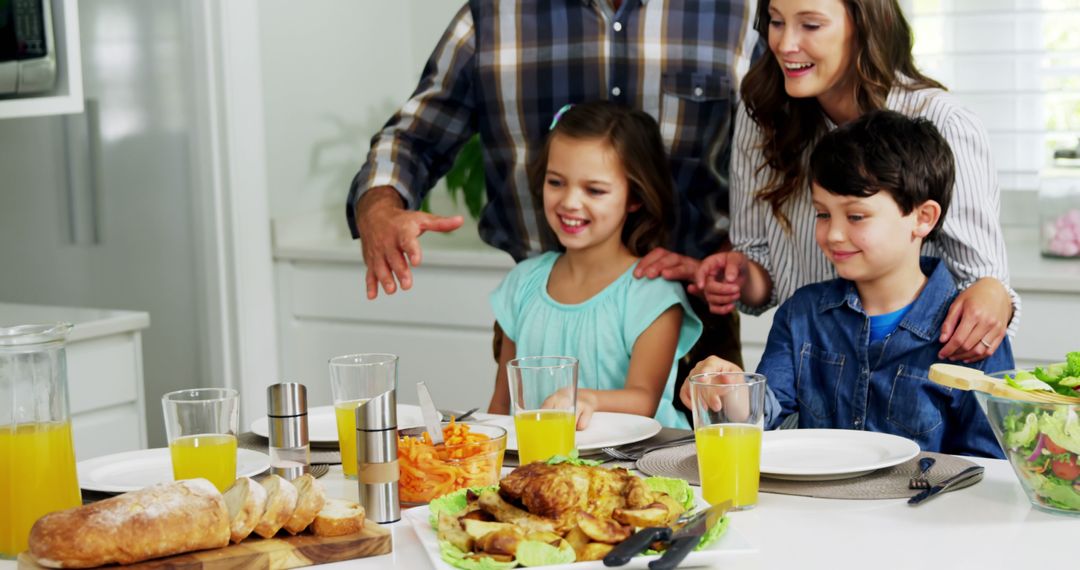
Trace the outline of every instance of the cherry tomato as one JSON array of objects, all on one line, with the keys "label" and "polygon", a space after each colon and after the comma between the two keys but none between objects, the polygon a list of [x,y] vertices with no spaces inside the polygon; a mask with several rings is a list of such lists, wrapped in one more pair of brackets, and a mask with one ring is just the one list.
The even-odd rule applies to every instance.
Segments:
[{"label": "cherry tomato", "polygon": [[1051,468],[1054,474],[1063,480],[1072,481],[1080,477],[1080,465],[1077,464],[1077,455],[1070,455],[1067,461],[1052,461]]},{"label": "cherry tomato", "polygon": [[1056,455],[1064,453],[1069,451],[1055,443],[1048,437],[1044,435],[1044,442],[1045,448],[1049,450],[1051,454]]}]

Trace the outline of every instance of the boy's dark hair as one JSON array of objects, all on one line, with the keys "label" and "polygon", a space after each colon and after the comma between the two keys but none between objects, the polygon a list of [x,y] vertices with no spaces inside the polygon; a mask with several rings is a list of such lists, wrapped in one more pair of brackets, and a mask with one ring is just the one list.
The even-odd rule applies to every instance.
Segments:
[{"label": "boy's dark hair", "polygon": [[622,231],[622,241],[633,255],[641,257],[657,246],[668,246],[669,229],[674,226],[674,187],[668,159],[658,125],[652,117],[643,111],[629,109],[612,102],[601,100],[574,105],[561,116],[553,126],[541,150],[529,164],[528,173],[530,189],[541,202],[551,141],[558,135],[576,139],[604,139],[610,144],[619,158],[628,180],[629,203],[640,203],[641,207],[628,215]]},{"label": "boy's dark hair", "polygon": [[810,158],[810,172],[813,181],[832,194],[845,196],[868,197],[882,190],[892,196],[904,215],[910,214],[917,206],[929,200],[935,200],[941,207],[941,216],[926,240],[932,240],[939,234],[951,197],[955,174],[954,156],[948,144],[934,125],[925,118],[910,118],[894,111],[876,110],[867,113],[855,120],[825,135],[817,144]]}]

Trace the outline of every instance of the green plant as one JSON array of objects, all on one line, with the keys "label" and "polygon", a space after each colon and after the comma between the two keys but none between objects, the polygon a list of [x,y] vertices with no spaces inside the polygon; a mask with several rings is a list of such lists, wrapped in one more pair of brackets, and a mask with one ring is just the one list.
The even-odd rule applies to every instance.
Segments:
[{"label": "green plant", "polygon": [[[479,135],[474,135],[463,146],[459,152],[452,167],[445,176],[446,187],[455,204],[459,203],[460,197],[464,197],[470,216],[475,220],[479,219],[483,207],[486,201],[486,192],[482,150]],[[430,211],[429,205],[430,193],[421,206],[422,211]]]}]

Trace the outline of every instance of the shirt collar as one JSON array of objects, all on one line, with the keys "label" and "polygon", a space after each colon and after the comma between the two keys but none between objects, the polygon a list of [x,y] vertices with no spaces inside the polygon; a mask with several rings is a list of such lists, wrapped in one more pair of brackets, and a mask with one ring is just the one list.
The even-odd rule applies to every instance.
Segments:
[{"label": "shirt collar", "polygon": [[[956,293],[956,284],[946,264],[940,258],[920,257],[920,267],[923,273],[929,277],[926,284],[899,325],[925,340],[931,340],[937,337],[946,312]],[[845,279],[837,279],[822,295],[818,304],[819,313],[838,309],[845,306],[861,314],[865,314],[858,292],[853,282]]]}]

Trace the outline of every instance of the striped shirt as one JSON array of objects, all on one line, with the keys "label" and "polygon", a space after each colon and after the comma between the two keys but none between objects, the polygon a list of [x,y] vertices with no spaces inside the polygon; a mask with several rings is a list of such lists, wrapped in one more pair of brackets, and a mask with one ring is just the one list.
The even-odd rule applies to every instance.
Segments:
[{"label": "striped shirt", "polygon": [[[898,87],[889,92],[885,107],[911,117],[922,117],[932,122],[949,144],[956,160],[956,175],[952,198],[940,233],[935,242],[924,243],[922,255],[942,257],[962,290],[981,277],[993,277],[1005,284],[1013,301],[1014,311],[1009,333],[1014,333],[1020,314],[1020,298],[1010,286],[1007,258],[999,217],[1000,193],[986,130],[974,114],[959,106],[948,93],[939,89],[908,90]],[[791,297],[799,287],[837,277],[835,270],[815,241],[816,212],[813,206],[808,180],[805,191],[792,196],[783,206],[792,226],[789,234],[774,217],[767,202],[755,199],[756,192],[765,185],[771,172],[769,168],[756,171],[765,159],[759,150],[762,133],[741,104],[736,119],[731,171],[732,241],[734,248],[762,266],[773,279],[772,299],[764,306],[755,308],[739,304],[739,310],[751,314],[759,314]],[[808,163],[812,144],[803,157]],[[828,128],[833,130],[837,126],[827,120]]]},{"label": "striped shirt", "polygon": [[358,237],[353,212],[358,198],[372,186],[394,186],[410,208],[417,209],[426,193],[450,168],[459,148],[476,132],[481,138],[488,200],[479,223],[481,239],[520,260],[559,245],[544,218],[542,205],[529,191],[525,167],[542,146],[555,112],[565,104],[605,98],[643,110],[657,119],[669,154],[678,198],[674,249],[699,258],[715,250],[728,236],[727,172],[739,81],[747,69],[758,36],[752,29],[752,0],[697,1],[689,0],[639,0],[622,2],[617,12],[607,0],[472,0],[457,13],[427,63],[415,93],[373,139],[366,163],[352,182],[346,211],[354,238]]}]

